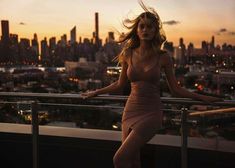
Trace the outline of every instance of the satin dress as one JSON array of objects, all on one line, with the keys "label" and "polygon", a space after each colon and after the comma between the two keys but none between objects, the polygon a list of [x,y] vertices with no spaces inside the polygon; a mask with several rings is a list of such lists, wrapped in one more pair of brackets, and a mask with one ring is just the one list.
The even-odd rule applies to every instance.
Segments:
[{"label": "satin dress", "polygon": [[148,141],[154,136],[156,132],[162,125],[162,104],[160,98],[160,71],[159,60],[148,70],[146,72],[143,70],[133,66],[132,57],[131,54],[127,72],[127,76],[131,83],[131,92],[128,98],[123,112],[122,119],[122,140],[124,141],[127,136],[131,130],[135,130],[139,135]]}]

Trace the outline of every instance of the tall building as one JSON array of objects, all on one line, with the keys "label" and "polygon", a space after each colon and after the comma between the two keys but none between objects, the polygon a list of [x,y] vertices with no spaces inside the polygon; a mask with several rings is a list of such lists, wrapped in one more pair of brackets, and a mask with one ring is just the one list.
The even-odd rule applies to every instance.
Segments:
[{"label": "tall building", "polygon": [[10,54],[10,42],[9,37],[10,39],[9,34],[9,24],[8,20],[2,20],[1,23],[2,36],[1,37],[0,55],[0,62],[3,63],[11,63],[11,59],[12,61]]},{"label": "tall building", "polygon": [[21,64],[29,64],[31,63],[31,59],[30,46],[30,40],[26,38],[20,38],[19,49],[19,60]]},{"label": "tall building", "polygon": [[179,43],[179,49],[181,50],[180,54],[181,52],[180,61],[179,59],[179,64],[183,65],[187,64],[186,52],[186,48],[184,43],[183,38],[180,38]]},{"label": "tall building", "polygon": [[94,32],[93,31],[92,36],[91,43],[94,44],[95,44],[96,40],[96,33]]},{"label": "tall building", "polygon": [[72,30],[70,32],[70,44],[72,44],[76,43],[76,26],[74,26]]},{"label": "tall building", "polygon": [[201,46],[201,48],[205,51],[203,52],[208,53],[208,43],[206,41],[202,41]]},{"label": "tall building", "polygon": [[190,42],[187,49],[187,53],[188,63],[191,64],[192,62],[192,58],[194,50],[194,46],[193,43]]},{"label": "tall building", "polygon": [[16,34],[10,34],[10,42],[14,44],[15,45],[19,44],[18,43],[18,35]]},{"label": "tall building", "polygon": [[55,50],[56,48],[56,37],[51,37],[49,40],[49,46],[50,50]]},{"label": "tall building", "polygon": [[32,53],[33,51],[32,55],[33,53],[32,57],[34,58],[32,58],[34,62],[38,62],[39,57],[38,59],[39,55],[39,47],[37,35],[38,34],[34,33],[34,36],[31,42],[32,42]]},{"label": "tall building", "polygon": [[215,37],[213,35],[211,41],[210,45],[210,49],[214,49],[215,47]]},{"label": "tall building", "polygon": [[49,40],[49,53],[51,60],[52,67],[53,65],[54,67],[57,63],[56,50],[56,37],[51,37]]},{"label": "tall building", "polygon": [[9,41],[9,24],[8,20],[2,20],[1,22],[1,26],[2,32],[1,41],[4,43],[8,43]]},{"label": "tall building", "polygon": [[113,42],[115,40],[114,36],[114,32],[108,32],[108,38],[107,42]]},{"label": "tall building", "polygon": [[49,51],[49,50],[46,37],[45,36],[44,40],[41,41],[41,59],[42,63],[47,65],[50,64]]},{"label": "tall building", "polygon": [[100,46],[99,33],[99,17],[97,11],[95,14],[95,43],[97,48],[101,47]]},{"label": "tall building", "polygon": [[10,34],[10,49],[11,57],[13,64],[17,64],[21,63],[19,61],[19,48],[18,39],[18,35],[16,34]]},{"label": "tall building", "polygon": [[61,44],[64,48],[67,44],[67,35],[65,33],[62,37],[61,35]]}]

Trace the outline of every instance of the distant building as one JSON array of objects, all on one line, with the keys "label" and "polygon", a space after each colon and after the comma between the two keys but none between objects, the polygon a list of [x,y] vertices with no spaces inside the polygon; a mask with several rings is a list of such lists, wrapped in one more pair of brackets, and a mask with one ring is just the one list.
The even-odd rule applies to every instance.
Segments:
[{"label": "distant building", "polygon": [[108,32],[108,36],[107,43],[114,42],[115,38],[114,37],[114,32]]},{"label": "distant building", "polygon": [[1,39],[2,43],[8,44],[9,42],[9,21],[7,20],[2,20],[1,23],[2,34]]},{"label": "distant building", "polygon": [[182,51],[180,47],[178,46],[179,47],[174,47],[174,55],[173,56],[176,62],[176,64],[181,64],[182,56]]},{"label": "distant building", "polygon": [[101,41],[99,37],[99,15],[97,11],[95,14],[95,41],[96,49],[98,50],[101,46]]},{"label": "distant building", "polygon": [[76,42],[76,26],[74,26],[70,32],[70,44],[75,44]]},{"label": "distant building", "polygon": [[19,53],[19,59],[21,63],[26,65],[31,63],[31,59],[30,44],[30,40],[26,38],[22,38],[20,39],[19,50],[20,55]]},{"label": "distant building", "polygon": [[32,42],[32,61],[36,63],[37,62],[38,64],[39,54],[39,47],[37,35],[35,32],[34,37],[31,42]]},{"label": "distant building", "polygon": [[179,44],[179,48],[181,51],[180,50],[181,55],[179,60],[179,64],[182,65],[183,65],[187,64],[186,51],[186,49],[183,38],[180,38]]},{"label": "distant building", "polygon": [[65,34],[61,36],[61,45],[64,47],[68,46],[67,45],[67,35]]},{"label": "distant building", "polygon": [[96,71],[98,67],[98,63],[94,62],[87,61],[87,59],[83,57],[82,57],[78,60],[80,61],[74,62],[76,61],[65,61],[65,69],[68,74],[73,75],[74,75],[74,71],[76,68],[80,68],[93,71]]},{"label": "distant building", "polygon": [[19,48],[18,35],[16,34],[10,34],[10,52],[13,64],[19,65],[20,64],[19,59]]},{"label": "distant building", "polygon": [[49,62],[51,62],[51,66],[57,66],[58,58],[56,51],[57,47],[56,41],[56,37],[51,37],[49,40],[49,53],[51,61]]},{"label": "distant building", "polygon": [[65,69],[70,78],[68,79],[71,81],[77,83],[78,86],[80,90],[92,89],[96,89],[101,87],[102,83],[101,80],[95,79],[95,74],[98,70],[98,64],[95,62],[91,62],[86,60],[86,58],[80,58],[78,62],[69,61],[65,61]]},{"label": "distant building", "polygon": [[2,36],[1,37],[1,46],[2,46],[0,50],[1,50],[0,62],[9,63],[13,60],[12,59],[10,55],[10,43],[9,28],[9,24],[8,20],[2,20],[1,23]]},{"label": "distant building", "polygon": [[214,49],[215,47],[215,38],[216,37],[212,36],[210,44],[210,49]]},{"label": "distant building", "polygon": [[41,61],[43,64],[48,65],[50,64],[49,51],[48,45],[46,37],[45,36],[44,40],[41,41]]}]

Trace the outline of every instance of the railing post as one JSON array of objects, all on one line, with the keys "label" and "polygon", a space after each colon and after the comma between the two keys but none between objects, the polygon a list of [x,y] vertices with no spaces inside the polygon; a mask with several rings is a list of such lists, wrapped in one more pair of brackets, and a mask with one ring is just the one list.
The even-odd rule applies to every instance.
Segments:
[{"label": "railing post", "polygon": [[38,157],[38,137],[39,133],[38,118],[38,105],[37,101],[33,101],[31,104],[32,116],[32,142],[33,152],[32,150],[33,154],[33,168],[37,168],[39,167],[38,164],[39,166]]},{"label": "railing post", "polygon": [[184,107],[181,110],[181,168],[187,168],[187,158],[188,160],[187,156],[188,138],[188,127],[187,118],[188,112],[187,114],[188,109]]}]

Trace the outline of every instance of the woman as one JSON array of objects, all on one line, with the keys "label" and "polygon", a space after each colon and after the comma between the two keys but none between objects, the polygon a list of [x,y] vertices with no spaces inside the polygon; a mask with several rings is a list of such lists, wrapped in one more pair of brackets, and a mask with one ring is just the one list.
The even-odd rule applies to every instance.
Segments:
[{"label": "woman", "polygon": [[150,140],[155,134],[157,129],[161,128],[162,122],[162,114],[159,87],[160,69],[162,68],[165,72],[168,84],[171,91],[174,95],[191,98],[208,102],[218,101],[218,98],[191,93],[178,85],[173,72],[172,61],[169,55],[165,52],[161,50],[161,45],[166,39],[162,29],[160,18],[154,10],[148,10],[141,2],[141,5],[145,11],[133,20],[127,20],[123,22],[131,25],[126,27],[131,30],[122,38],[120,42],[124,42],[124,46],[122,51],[118,58],[122,66],[122,70],[118,81],[104,88],[82,94],[83,98],[88,98],[96,96],[100,94],[109,93],[116,91],[124,87],[127,81],[130,80],[131,84],[131,92],[123,112],[122,121],[122,144],[114,156],[113,160],[115,168],[140,168],[140,148]]}]

